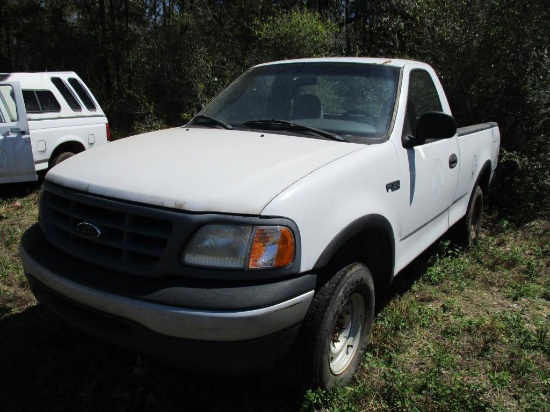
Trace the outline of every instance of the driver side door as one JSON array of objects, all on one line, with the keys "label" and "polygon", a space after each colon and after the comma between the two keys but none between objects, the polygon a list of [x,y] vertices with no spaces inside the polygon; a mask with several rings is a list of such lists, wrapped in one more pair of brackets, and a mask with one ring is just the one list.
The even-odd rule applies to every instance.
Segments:
[{"label": "driver side door", "polygon": [[20,85],[19,82],[0,82],[0,183],[12,183],[37,180],[30,137],[27,117]]},{"label": "driver side door", "polygon": [[[405,213],[401,231],[401,240],[412,239],[414,243],[425,247],[448,229],[448,213],[453,201],[457,185],[459,172],[458,161],[458,141],[456,135],[452,138],[427,141],[414,147],[403,149],[402,165],[404,174],[408,175],[408,182]],[[416,136],[416,124],[422,114],[429,111],[441,112],[443,109],[436,89],[429,73],[422,70],[413,70],[410,75],[407,110],[403,134]]]}]

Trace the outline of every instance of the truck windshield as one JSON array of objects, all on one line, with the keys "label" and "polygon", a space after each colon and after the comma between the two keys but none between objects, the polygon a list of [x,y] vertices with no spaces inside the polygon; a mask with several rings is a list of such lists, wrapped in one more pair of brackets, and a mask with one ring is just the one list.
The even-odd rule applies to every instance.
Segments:
[{"label": "truck windshield", "polygon": [[[236,80],[217,97],[200,114],[240,129],[259,129],[280,130],[280,127],[273,128],[273,120],[281,120],[335,134],[349,141],[363,141],[367,138],[382,138],[387,134],[392,118],[399,79],[399,69],[394,67],[360,63],[328,62],[302,62],[269,65],[252,68]],[[191,124],[204,124],[197,121]]]}]

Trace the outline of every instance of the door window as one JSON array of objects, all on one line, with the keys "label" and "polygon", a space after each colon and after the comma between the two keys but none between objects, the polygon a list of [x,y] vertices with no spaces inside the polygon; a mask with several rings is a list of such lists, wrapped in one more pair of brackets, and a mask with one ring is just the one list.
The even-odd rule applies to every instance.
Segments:
[{"label": "door window", "polygon": [[9,123],[16,122],[18,119],[17,109],[15,101],[15,97],[12,85],[0,85],[0,123]]},{"label": "door window", "polygon": [[416,125],[419,118],[425,113],[431,111],[442,112],[442,107],[437,90],[429,73],[423,70],[413,70],[410,75],[408,99],[403,134],[412,135],[416,137]]}]

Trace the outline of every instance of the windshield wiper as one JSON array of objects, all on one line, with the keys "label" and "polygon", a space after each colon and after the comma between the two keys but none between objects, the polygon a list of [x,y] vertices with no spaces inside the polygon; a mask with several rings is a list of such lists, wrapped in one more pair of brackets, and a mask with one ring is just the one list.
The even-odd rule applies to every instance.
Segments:
[{"label": "windshield wiper", "polygon": [[338,141],[347,142],[347,140],[340,136],[336,134],[323,130],[318,129],[284,120],[278,119],[273,119],[269,120],[254,120],[243,123],[243,126],[250,127],[257,127],[269,129],[290,130],[300,132],[308,132],[329,139]]},{"label": "windshield wiper", "polygon": [[203,125],[207,126],[210,125],[221,126],[226,129],[231,130],[233,129],[233,126],[221,120],[208,116],[199,114],[192,119],[192,122],[197,124],[199,125]]}]

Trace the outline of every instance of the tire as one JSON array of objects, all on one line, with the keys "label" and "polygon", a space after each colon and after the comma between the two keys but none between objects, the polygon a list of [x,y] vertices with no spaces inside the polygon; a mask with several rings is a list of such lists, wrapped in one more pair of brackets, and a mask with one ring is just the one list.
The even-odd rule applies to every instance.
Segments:
[{"label": "tire", "polygon": [[481,227],[483,208],[483,193],[480,186],[476,186],[470,199],[466,215],[456,223],[451,234],[451,239],[457,244],[463,247],[467,248],[477,243]]},{"label": "tire", "polygon": [[55,166],[65,160],[75,155],[75,153],[71,152],[62,152],[59,154],[54,158],[50,160],[50,168],[54,167]]},{"label": "tire", "polygon": [[283,365],[291,386],[301,389],[330,389],[335,386],[344,385],[349,382],[362,359],[370,336],[374,315],[375,291],[372,276],[368,268],[360,263],[354,263],[342,269],[327,282],[315,295],[301,327],[300,334],[290,354]]}]

